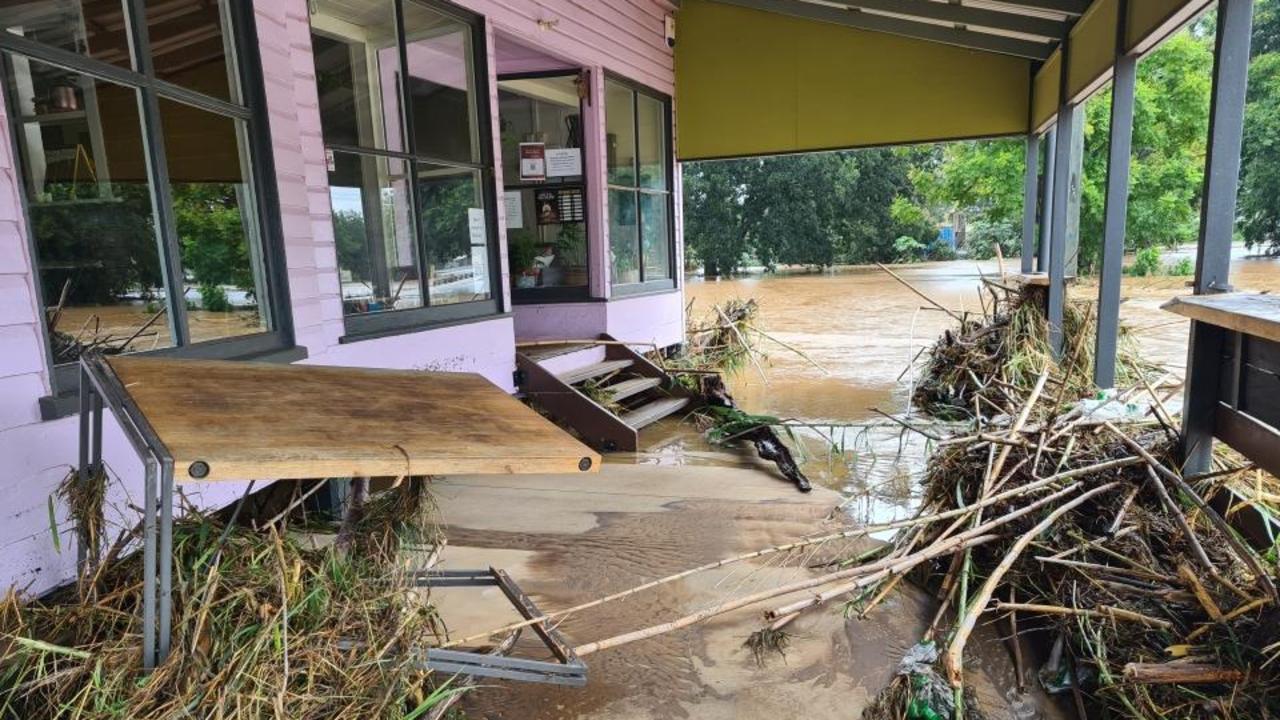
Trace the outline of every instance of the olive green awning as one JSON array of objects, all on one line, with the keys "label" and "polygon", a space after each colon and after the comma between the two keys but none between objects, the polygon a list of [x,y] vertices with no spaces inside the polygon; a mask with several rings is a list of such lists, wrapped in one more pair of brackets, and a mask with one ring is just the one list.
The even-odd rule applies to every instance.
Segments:
[{"label": "olive green awning", "polygon": [[[1114,60],[1121,0],[836,0],[685,0],[678,11],[676,57],[676,129],[678,157],[687,160],[810,151],[1022,134],[1043,127],[1057,112],[1063,79],[1061,37],[1068,36],[1066,79],[1067,95],[1076,101],[1109,79]],[[1128,0],[1125,50],[1144,53],[1208,5],[1212,0]]]}]

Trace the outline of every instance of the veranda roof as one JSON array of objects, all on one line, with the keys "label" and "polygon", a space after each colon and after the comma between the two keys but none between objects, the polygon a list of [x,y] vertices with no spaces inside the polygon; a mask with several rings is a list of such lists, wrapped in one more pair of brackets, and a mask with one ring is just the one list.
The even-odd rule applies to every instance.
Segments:
[{"label": "veranda roof", "polygon": [[1131,55],[1149,50],[1211,4],[1212,0],[749,0],[683,0],[678,15],[676,54],[676,140],[678,157],[688,160],[912,143],[1023,134],[1044,128],[1055,116],[1064,96],[1072,102],[1083,98],[1109,79],[1118,49]]}]

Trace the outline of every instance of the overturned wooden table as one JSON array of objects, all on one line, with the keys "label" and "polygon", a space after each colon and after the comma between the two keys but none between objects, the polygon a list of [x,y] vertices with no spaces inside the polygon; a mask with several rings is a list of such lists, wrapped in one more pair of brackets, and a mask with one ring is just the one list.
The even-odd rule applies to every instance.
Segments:
[{"label": "overturned wooden table", "polygon": [[[238,362],[89,355],[81,357],[80,478],[94,477],[102,464],[102,417],[104,405],[114,415],[145,466],[143,541],[143,666],[149,670],[167,657],[170,648],[174,483],[183,481],[298,480],[357,477],[596,472],[601,456],[479,375]],[[502,572],[490,570],[441,579],[444,584],[498,584],[522,613],[538,612]],[[585,678],[585,670],[572,656],[560,658],[569,671],[538,667],[533,670]],[[545,639],[555,652],[561,641],[550,633]]]}]

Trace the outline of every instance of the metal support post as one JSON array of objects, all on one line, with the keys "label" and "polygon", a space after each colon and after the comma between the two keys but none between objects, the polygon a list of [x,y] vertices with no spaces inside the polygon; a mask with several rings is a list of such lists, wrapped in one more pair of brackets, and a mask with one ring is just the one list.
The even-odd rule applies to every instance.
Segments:
[{"label": "metal support post", "polygon": [[1035,266],[1036,272],[1048,272],[1048,266],[1050,254],[1050,231],[1053,215],[1053,202],[1055,185],[1057,138],[1056,124],[1048,129],[1045,136],[1045,164],[1041,190],[1042,194],[1038,249]]},{"label": "metal support post", "polygon": [[1047,315],[1050,345],[1054,353],[1060,355],[1063,347],[1063,322],[1066,286],[1065,278],[1067,218],[1069,207],[1068,196],[1070,188],[1071,150],[1071,130],[1075,114],[1080,109],[1068,102],[1059,109],[1057,123],[1057,140],[1055,150],[1052,202],[1053,209],[1049,235],[1048,270],[1049,279]]},{"label": "metal support post", "polygon": [[[1199,240],[1197,248],[1195,287],[1196,294],[1230,291],[1231,244],[1234,232],[1252,26],[1253,0],[1220,0],[1218,4],[1210,114]],[[1220,382],[1222,342],[1221,330],[1193,321],[1191,325],[1185,386],[1182,436],[1185,474],[1208,472],[1212,457],[1214,412],[1201,412],[1199,402],[1211,395]]]},{"label": "metal support post", "polygon": [[1040,140],[1038,135],[1031,133],[1026,138],[1024,185],[1023,231],[1020,265],[1022,274],[1031,273],[1034,268],[1033,264],[1036,242],[1038,192],[1039,188],[1038,165],[1040,146]]},{"label": "metal support post", "polygon": [[1101,259],[1095,354],[1094,383],[1098,388],[1112,388],[1115,384],[1121,282],[1126,230],[1136,78],[1137,58],[1125,52],[1128,1],[1121,0],[1117,30],[1116,60],[1113,77],[1103,243]]}]

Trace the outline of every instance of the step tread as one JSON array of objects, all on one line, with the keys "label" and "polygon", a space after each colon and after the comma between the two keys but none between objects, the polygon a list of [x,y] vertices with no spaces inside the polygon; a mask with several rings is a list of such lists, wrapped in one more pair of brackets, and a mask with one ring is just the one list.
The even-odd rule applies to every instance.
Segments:
[{"label": "step tread", "polygon": [[662,384],[662,378],[642,377],[627,380],[607,386],[605,389],[611,394],[611,398],[616,402],[626,399],[650,389],[658,387]]},{"label": "step tread", "polygon": [[573,385],[623,369],[632,365],[633,361],[629,359],[613,360],[596,363],[571,370],[557,375],[560,380],[566,384]]},{"label": "step tread", "polygon": [[621,415],[621,419],[632,428],[638,430],[674,413],[689,404],[689,398],[665,398],[650,402],[634,410]]}]

